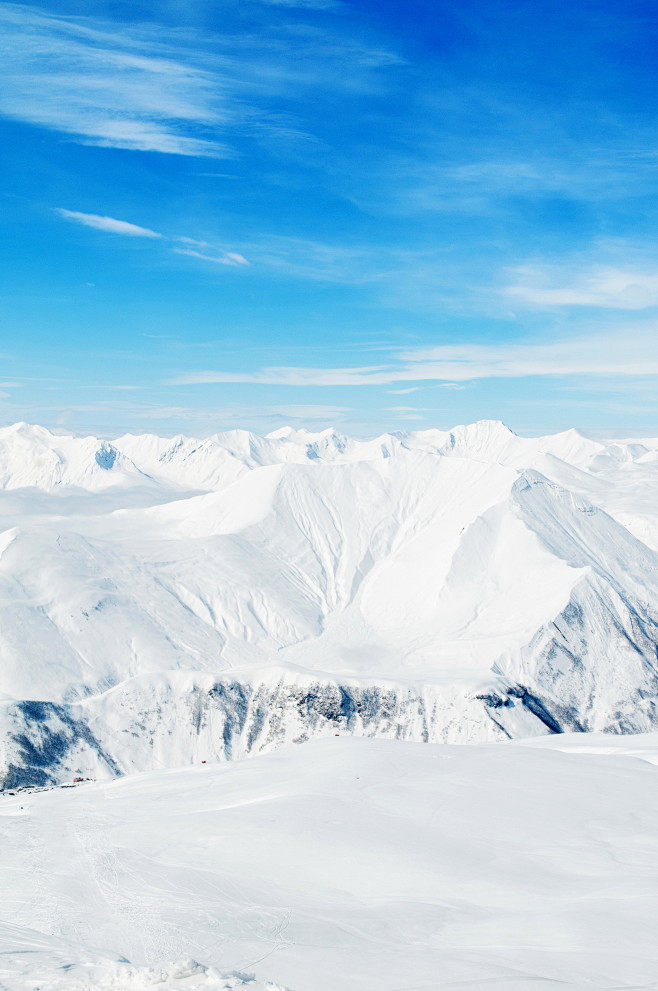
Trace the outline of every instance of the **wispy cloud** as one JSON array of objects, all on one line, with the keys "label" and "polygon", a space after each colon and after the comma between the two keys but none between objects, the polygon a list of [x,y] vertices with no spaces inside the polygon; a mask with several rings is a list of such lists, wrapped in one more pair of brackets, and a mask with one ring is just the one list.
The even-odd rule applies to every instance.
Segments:
[{"label": "wispy cloud", "polygon": [[[126,236],[162,240],[175,244],[183,243],[190,244],[198,244],[213,248],[208,242],[200,242],[188,237],[178,235],[169,237],[159,232],[128,222],[105,216],[74,211],[56,207],[55,212],[65,219],[107,233]],[[238,267],[249,266],[249,262],[241,253],[216,250],[217,254],[211,255],[199,252],[191,248],[172,247],[170,250],[175,254],[184,255],[226,266]],[[143,335],[159,337],[159,335]]]},{"label": "wispy cloud", "polygon": [[[42,404],[26,406],[11,406],[2,404],[9,421],[20,418],[35,422],[54,419],[60,427],[81,420],[90,425],[84,429],[98,429],[91,418],[98,417],[104,434],[109,424],[116,423],[115,430],[125,429],[126,424],[148,424],[148,430],[160,423],[164,431],[173,430],[172,424],[183,424],[187,430],[205,435],[230,426],[244,427],[250,424],[256,429],[267,429],[292,423],[298,425],[328,426],[345,420],[351,409],[345,406],[324,404],[258,405],[244,404],[213,408],[203,408],[154,402],[133,402],[125,400],[113,399],[104,401],[73,403]],[[0,391],[0,400],[10,398]]]},{"label": "wispy cloud", "polygon": [[[434,245],[406,245],[395,240],[391,243],[354,240],[351,230],[346,238],[323,241],[309,238],[264,233],[257,238],[246,240],[242,246],[250,261],[272,275],[295,279],[364,287],[382,303],[398,307],[435,311],[439,303],[449,303],[455,299],[456,285],[464,282],[464,272],[458,272],[459,264],[442,249]],[[470,305],[474,305],[476,293],[471,291]],[[487,292],[488,302],[492,294]]]},{"label": "wispy cloud", "polygon": [[381,278],[382,270],[393,265],[390,252],[385,249],[374,250],[370,245],[355,245],[325,242],[304,238],[272,234],[262,236],[249,242],[245,247],[251,257],[261,265],[273,271],[297,278],[340,283],[359,283]]},{"label": "wispy cloud", "polygon": [[[246,29],[239,31],[240,19],[227,20],[220,35],[195,36],[193,31],[173,33],[154,26],[117,25],[96,19],[56,16],[28,4],[6,3],[0,4],[0,114],[66,134],[80,144],[203,158],[234,158],[244,137],[275,138],[274,149],[314,140],[312,119],[304,122],[272,112],[272,96],[287,93],[294,98],[332,80],[334,88],[356,88],[377,68],[402,62],[395,54],[363,45],[349,37],[278,21],[276,31]],[[268,0],[280,6],[321,11],[341,7],[335,0]],[[295,59],[288,57],[294,44]],[[350,73],[342,71],[349,62]]]},{"label": "wispy cloud", "polygon": [[105,415],[116,414],[128,415],[134,418],[150,420],[164,420],[186,418],[195,411],[187,407],[154,403],[140,403],[116,400],[109,400],[86,403],[73,403],[39,407],[37,411],[41,412],[45,410],[68,414],[83,413],[101,414]]},{"label": "wispy cloud", "polygon": [[188,256],[212,263],[223,265],[236,267],[250,265],[249,261],[242,255],[236,252],[227,252],[218,256],[205,254],[192,249],[186,249],[174,248],[173,250],[176,254]]},{"label": "wispy cloud", "polygon": [[609,334],[595,333],[563,340],[527,342],[504,342],[493,344],[447,344],[423,348],[401,349],[390,364],[357,367],[325,368],[290,366],[269,367],[247,372],[221,371],[201,371],[178,376],[168,384],[185,385],[220,383],[237,383],[288,386],[375,386],[406,382],[432,381],[453,383],[492,378],[518,378],[542,376],[627,376],[658,375],[658,326],[651,324],[621,329]]},{"label": "wispy cloud", "polygon": [[149,229],[128,222],[115,219],[110,217],[73,211],[61,208],[56,208],[56,212],[64,218],[88,227],[111,233],[133,237],[160,238],[164,235]]},{"label": "wispy cloud", "polygon": [[345,5],[339,0],[260,0],[260,2],[266,5],[305,9],[320,10],[327,10],[336,9]]},{"label": "wispy cloud", "polygon": [[564,267],[550,266],[528,266],[516,270],[518,282],[503,288],[503,294],[516,300],[538,306],[580,306],[627,310],[643,310],[658,305],[658,269],[637,271],[609,266],[594,266],[576,273]]},{"label": "wispy cloud", "polygon": [[343,419],[345,415],[352,411],[349,407],[333,405],[311,404],[289,404],[291,405],[267,406],[263,408],[250,408],[249,413],[250,417],[256,419],[262,418],[269,420],[273,418],[298,422],[335,422]]},{"label": "wispy cloud", "polygon": [[428,407],[393,406],[395,407],[388,407],[386,411],[404,414],[420,414],[426,412],[436,412],[443,411],[444,408]]},{"label": "wispy cloud", "polygon": [[400,360],[407,363],[403,374],[460,382],[480,378],[499,378],[553,375],[627,375],[658,374],[658,328],[655,323],[617,328],[614,332],[594,333],[549,341],[503,342],[487,345],[476,344],[444,345],[400,351]]},{"label": "wispy cloud", "polygon": [[[432,383],[431,388],[437,389],[458,390],[466,388],[465,385],[455,382],[441,382],[437,383]],[[388,390],[389,395],[404,395],[414,393],[422,390],[427,387],[421,386],[414,386],[406,388]]]},{"label": "wispy cloud", "polygon": [[168,380],[166,384],[177,385],[186,385],[224,383],[245,383],[267,385],[306,386],[325,385],[329,386],[375,384],[396,380],[384,366],[371,366],[356,368],[319,368],[288,366],[274,366],[253,372],[205,371],[191,373]]},{"label": "wispy cloud", "polygon": [[212,137],[199,136],[195,129],[220,125],[225,119],[213,74],[176,57],[167,57],[163,48],[152,38],[132,38],[130,32],[96,26],[91,22],[53,16],[32,6],[7,3],[0,8],[0,54],[4,76],[0,90],[0,114],[66,133],[83,144],[192,156],[219,158],[233,155],[226,145]]},{"label": "wispy cloud", "polygon": [[65,219],[109,233],[163,240],[169,243],[173,253],[217,265],[235,267],[257,265],[262,272],[269,272],[272,276],[348,285],[368,286],[388,300],[392,298],[412,301],[412,305],[428,305],[443,294],[447,297],[454,288],[454,278],[442,253],[431,249],[405,249],[397,245],[343,244],[266,233],[255,239],[250,239],[240,246],[247,254],[186,235],[166,234],[129,222],[105,216],[58,208],[54,211]]}]

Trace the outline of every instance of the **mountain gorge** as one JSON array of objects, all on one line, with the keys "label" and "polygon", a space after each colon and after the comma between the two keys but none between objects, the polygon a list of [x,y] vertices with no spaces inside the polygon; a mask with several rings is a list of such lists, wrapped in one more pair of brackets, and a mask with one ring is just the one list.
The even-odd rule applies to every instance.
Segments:
[{"label": "mountain gorge", "polygon": [[0,721],[4,786],[56,784],[76,776],[107,778],[143,770],[233,759],[316,737],[345,734],[440,742],[482,742],[568,731],[641,732],[656,726],[658,685],[658,440],[594,441],[574,431],[541,438],[519,438],[500,423],[487,421],[453,429],[389,434],[370,440],[288,429],[262,437],[236,430],[201,439],[129,435],[111,441],[63,436],[24,423],[0,430]]}]

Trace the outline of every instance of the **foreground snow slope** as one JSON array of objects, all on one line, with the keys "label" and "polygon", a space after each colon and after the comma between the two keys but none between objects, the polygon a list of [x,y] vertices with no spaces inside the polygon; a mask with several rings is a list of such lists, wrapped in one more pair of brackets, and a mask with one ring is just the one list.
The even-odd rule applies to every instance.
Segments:
[{"label": "foreground snow slope", "polygon": [[[145,774],[115,782],[1,798],[0,986],[15,991],[149,988],[206,991],[239,986],[235,972],[256,977],[246,990],[279,987],[300,991],[390,991],[492,988],[503,991],[654,988],[658,965],[655,920],[658,909],[658,794],[655,764],[623,754],[626,749],[658,761],[658,737],[616,738],[614,747],[594,735],[589,745],[614,754],[560,753],[550,749],[513,744],[450,747],[335,738],[284,749],[252,761]],[[552,737],[568,751],[583,737]]]},{"label": "foreground snow slope", "polygon": [[474,742],[568,730],[642,732],[658,724],[658,558],[652,534],[658,533],[656,441],[601,443],[571,431],[551,437],[523,439],[495,421],[356,441],[333,432],[279,431],[265,438],[235,430],[202,440],[128,436],[113,441],[59,436],[23,423],[0,431],[0,736],[0,775],[5,784],[61,782],[81,773],[97,777],[260,753],[289,742],[340,732],[416,740]]}]

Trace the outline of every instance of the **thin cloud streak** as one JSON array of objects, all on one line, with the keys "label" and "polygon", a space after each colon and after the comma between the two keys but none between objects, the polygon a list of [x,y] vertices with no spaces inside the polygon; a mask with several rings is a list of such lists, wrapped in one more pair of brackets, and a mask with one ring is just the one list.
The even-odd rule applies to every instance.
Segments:
[{"label": "thin cloud streak", "polygon": [[213,256],[190,249],[173,248],[173,252],[177,254],[191,257],[217,264],[236,267],[245,266],[249,266],[250,262],[242,255],[236,252],[228,252],[220,256]]},{"label": "thin cloud streak", "polygon": [[339,0],[260,0],[264,5],[316,10],[328,10],[339,9],[345,5]]},{"label": "thin cloud streak", "polygon": [[[168,241],[173,243],[202,244],[212,248],[207,242],[200,242],[188,237],[180,236],[168,237],[161,233],[128,222],[105,216],[74,211],[56,207],[55,212],[64,219],[107,233],[133,237],[140,237]],[[221,255],[209,255],[190,248],[179,248],[175,247],[170,250],[176,254],[183,255],[227,266],[238,267],[249,266],[250,262],[241,253],[224,251]]]},{"label": "thin cloud streak", "polygon": [[502,291],[507,297],[536,306],[581,306],[626,310],[642,310],[658,305],[658,270],[642,271],[626,270],[609,266],[597,266],[582,272],[574,278],[572,271],[551,267],[544,268],[530,267],[518,269],[519,283],[505,287]]},{"label": "thin cloud streak", "polygon": [[[152,423],[174,421],[185,423],[188,430],[201,430],[205,435],[234,425],[242,429],[248,423],[267,425],[268,429],[275,425],[282,426],[292,423],[299,427],[310,423],[316,425],[330,425],[343,420],[353,411],[347,406],[320,404],[249,405],[245,404],[215,408],[199,408],[154,402],[142,403],[118,400],[100,400],[95,402],[64,404],[60,403],[18,406],[2,402],[2,409],[11,423],[20,418],[33,422],[43,420],[44,414],[55,415],[59,424],[66,423],[80,416],[97,415],[106,421],[109,416],[117,421],[116,432],[122,431],[121,421],[148,422],[150,428]],[[0,392],[0,400],[8,399],[10,395]],[[164,428],[169,431],[172,427],[168,425]]]},{"label": "thin cloud streak", "polygon": [[613,335],[596,335],[550,342],[448,345],[401,350],[395,364],[347,368],[321,368],[286,366],[265,368],[252,372],[204,371],[178,376],[168,381],[169,385],[189,385],[222,383],[294,386],[376,386],[407,382],[430,381],[457,383],[480,379],[586,375],[638,376],[658,375],[658,327],[644,327]]},{"label": "thin cloud streak", "polygon": [[150,229],[139,226],[128,222],[115,219],[110,217],[73,211],[61,208],[56,208],[55,212],[65,219],[75,222],[88,227],[111,233],[128,236],[161,239],[163,235]]}]

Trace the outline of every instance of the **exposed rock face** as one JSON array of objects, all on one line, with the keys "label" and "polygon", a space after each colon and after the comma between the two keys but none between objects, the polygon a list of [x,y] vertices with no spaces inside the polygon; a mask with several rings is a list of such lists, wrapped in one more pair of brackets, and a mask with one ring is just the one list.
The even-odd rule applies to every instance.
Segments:
[{"label": "exposed rock face", "polygon": [[640,639],[641,647],[630,640],[628,627],[619,626],[618,635],[630,661],[625,675],[615,674],[618,684],[602,683],[593,674],[587,658],[587,642],[582,636],[583,613],[572,603],[560,618],[562,629],[569,629],[570,638],[543,630],[536,636],[532,666],[528,650],[522,659],[538,673],[532,687],[495,677],[487,690],[473,691],[461,686],[345,683],[290,677],[269,672],[265,680],[212,679],[208,676],[145,678],[133,679],[100,697],[70,704],[19,702],[6,706],[4,719],[7,741],[3,786],[62,784],[79,774],[102,778],[153,769],[244,758],[316,737],[343,734],[420,742],[475,743],[571,731],[625,733],[643,732],[658,727],[657,674],[644,664],[642,650],[655,649],[655,640]]},{"label": "exposed rock face", "polygon": [[[174,678],[154,683],[139,679],[107,694],[102,705],[94,701],[64,705],[19,701],[6,710],[9,758],[3,787],[25,784],[41,785],[68,781],[77,773],[103,777],[167,766],[241,758],[266,752],[288,743],[300,743],[314,737],[343,734],[423,742],[465,742],[501,739],[504,733],[487,714],[489,699],[466,699],[431,688],[415,690],[408,686],[340,684],[302,679],[294,683],[269,679],[264,683],[204,679],[187,689]],[[540,719],[532,715],[524,720],[529,731],[546,731]]]}]

